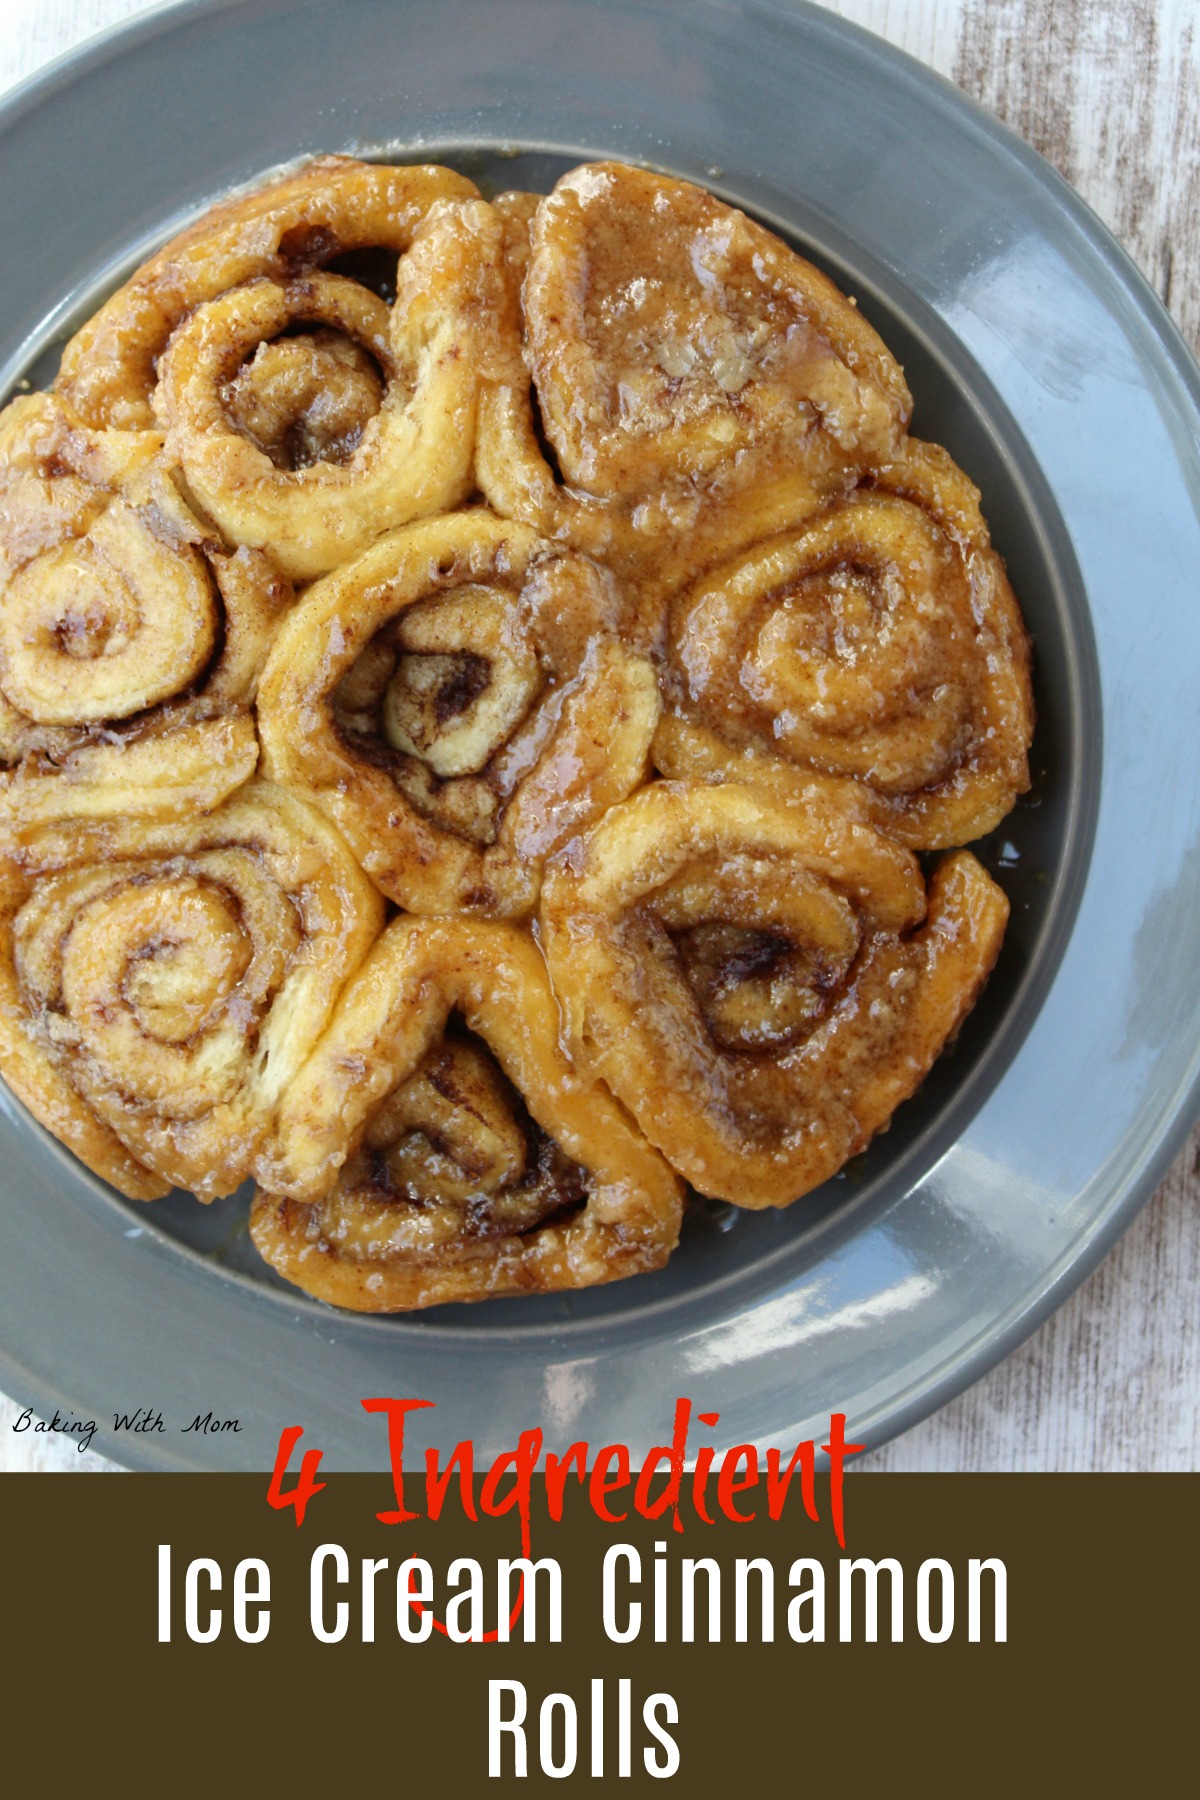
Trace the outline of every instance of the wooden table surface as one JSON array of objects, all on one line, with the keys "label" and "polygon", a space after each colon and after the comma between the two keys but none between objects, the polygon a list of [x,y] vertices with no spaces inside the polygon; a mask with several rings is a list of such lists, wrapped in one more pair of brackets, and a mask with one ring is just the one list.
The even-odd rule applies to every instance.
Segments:
[{"label": "wooden table surface", "polygon": [[[848,0],[829,9],[881,35],[952,79],[1020,133],[1073,184],[1127,248],[1169,308],[1194,354],[1200,349],[1200,6],[1193,0]],[[897,1470],[1093,1470],[1194,1469],[1200,1466],[1200,1129],[1151,1202],[1106,1262],[1040,1331],[998,1368],[942,1411],[862,1461],[860,1468]],[[147,0],[5,0],[0,19],[0,91],[97,30],[148,9]],[[0,1469],[112,1470],[103,1458],[12,1430],[19,1409],[0,1395]]]}]

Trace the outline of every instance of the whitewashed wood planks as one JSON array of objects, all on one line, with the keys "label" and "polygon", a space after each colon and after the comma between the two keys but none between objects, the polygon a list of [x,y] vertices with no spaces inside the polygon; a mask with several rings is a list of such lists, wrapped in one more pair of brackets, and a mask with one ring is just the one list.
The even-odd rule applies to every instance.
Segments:
[{"label": "whitewashed wood planks", "polygon": [[[1188,0],[858,0],[839,0],[828,9],[874,31],[950,78],[1016,129],[1071,181],[1130,252],[1175,317],[1194,354],[1200,350],[1200,7]],[[1026,1345],[958,1400],[858,1465],[865,1469],[1193,1469],[1200,1466],[1200,1134],[1198,1130],[1156,1196],[1105,1264]],[[6,0],[0,19],[0,91],[105,26],[150,9],[145,0]],[[20,1409],[0,1396],[0,1469],[98,1470],[115,1466],[50,1437],[12,1431]]]}]

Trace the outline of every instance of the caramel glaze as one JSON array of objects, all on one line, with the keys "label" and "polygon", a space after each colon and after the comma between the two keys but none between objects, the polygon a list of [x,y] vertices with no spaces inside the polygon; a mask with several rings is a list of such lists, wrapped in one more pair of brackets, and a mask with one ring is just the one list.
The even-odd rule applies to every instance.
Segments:
[{"label": "caramel glaze", "polygon": [[851,298],[765,229],[691,184],[610,162],[575,169],[550,194],[485,201],[461,175],[328,157],[217,207],[147,261],[70,341],[51,393],[21,397],[0,414],[0,1068],[13,1091],[94,1171],[137,1199],[183,1184],[205,1200],[254,1176],[253,1241],[283,1277],[332,1304],[373,1312],[588,1286],[661,1267],[677,1243],[686,1187],[751,1208],[788,1205],[843,1167],[912,1094],[975,1000],[1000,950],[1008,901],[963,844],[993,828],[1027,787],[1032,717],[1028,637],[972,485],[944,451],[911,438],[905,377]]},{"label": "caramel glaze", "polygon": [[753,1208],[788,1205],[832,1175],[887,1124],[897,1104],[913,1093],[975,1000],[999,952],[1009,908],[1002,892],[968,852],[958,852],[939,865],[926,889],[915,856],[833,804],[820,781],[787,797],[730,782],[717,786],[659,782],[615,808],[548,870],[541,907],[541,931],[572,1051],[627,1106],[649,1138],[699,1192]]},{"label": "caramel glaze", "polygon": [[276,469],[296,471],[325,461],[345,466],[362,441],[368,422],[379,413],[384,393],[383,371],[390,361],[381,336],[367,348],[335,329],[318,327],[302,335],[261,342],[249,360],[242,361],[223,386],[219,397],[230,422],[266,454]]},{"label": "caramel glaze", "polygon": [[630,590],[627,628],[652,645],[662,638],[664,597],[712,561],[818,509],[899,448],[912,405],[900,371],[874,331],[826,277],[754,222],[693,186],[615,164],[596,164],[569,174],[535,210],[523,196],[501,200],[508,235],[509,369],[483,389],[477,459],[478,483],[496,510],[602,558],[625,577]]},{"label": "caramel glaze", "polygon": [[998,824],[1029,785],[1027,753],[1033,729],[1029,641],[1002,562],[991,548],[976,490],[943,450],[909,438],[901,455],[880,467],[855,492],[794,529],[770,538],[678,593],[670,608],[666,686],[670,703],[655,742],[655,764],[668,777],[753,780],[783,794],[814,771],[852,784],[880,827],[915,849],[947,848],[978,838]]},{"label": "caramel glaze", "polygon": [[385,248],[402,255],[438,201],[465,202],[479,198],[472,182],[443,168],[370,165],[346,157],[315,158],[299,172],[218,205],[151,257],[73,338],[65,350],[55,388],[94,428],[142,429],[154,426],[152,399],[158,379],[158,361],[175,330],[201,306],[259,278],[282,284],[345,260],[354,252]]},{"label": "caramel glaze", "polygon": [[620,642],[613,582],[592,563],[542,543],[532,532],[479,509],[408,527],[311,588],[279,634],[260,687],[259,720],[268,768],[276,779],[306,794],[334,820],[382,891],[409,910],[519,916],[533,909],[546,856],[643,781],[660,704],[651,662]]},{"label": "caramel glaze", "polygon": [[588,1286],[663,1264],[678,1238],[682,1187],[605,1090],[572,1066],[560,1049],[558,1010],[540,953],[531,938],[513,925],[445,919],[398,919],[389,926],[344,996],[333,1022],[283,1103],[275,1162],[263,1171],[251,1229],[259,1250],[289,1279],[321,1297],[358,1310],[388,1311],[493,1295]]},{"label": "caramel glaze", "polygon": [[500,223],[482,200],[437,201],[412,232],[398,269],[395,299],[390,305],[361,283],[323,268],[284,281],[261,275],[203,302],[176,328],[160,359],[151,408],[191,493],[232,543],[268,549],[288,576],[302,581],[327,573],[398,525],[460,504],[469,494],[479,384],[497,335],[503,288],[498,266]]}]

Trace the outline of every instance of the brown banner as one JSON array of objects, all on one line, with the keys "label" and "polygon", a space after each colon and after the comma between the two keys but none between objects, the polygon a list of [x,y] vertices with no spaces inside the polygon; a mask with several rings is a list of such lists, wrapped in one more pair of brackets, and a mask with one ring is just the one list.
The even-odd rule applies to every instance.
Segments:
[{"label": "brown banner", "polygon": [[746,1795],[766,1783],[824,1784],[852,1794],[914,1783],[936,1794],[1137,1790],[1192,1767],[1198,1476],[850,1476],[839,1545],[829,1478],[798,1473],[775,1519],[757,1489],[726,1495],[754,1520],[703,1522],[685,1477],[676,1495],[665,1472],[640,1497],[657,1518],[640,1517],[633,1488],[609,1487],[602,1520],[572,1473],[562,1483],[562,1520],[542,1474],[528,1482],[528,1569],[505,1567],[522,1556],[522,1519],[513,1474],[463,1493],[452,1470],[435,1522],[423,1473],[406,1476],[402,1508],[390,1477],[328,1473],[295,1521],[299,1451],[272,1507],[265,1476],[151,1476],[83,1481],[13,1474],[0,1481],[5,1550],[5,1636],[18,1688],[6,1731],[10,1754],[47,1778],[52,1763],[87,1780],[118,1761],[127,1793],[198,1792],[216,1777],[239,1792],[258,1782],[361,1787],[382,1777],[426,1793],[443,1784],[617,1783],[622,1790]]}]

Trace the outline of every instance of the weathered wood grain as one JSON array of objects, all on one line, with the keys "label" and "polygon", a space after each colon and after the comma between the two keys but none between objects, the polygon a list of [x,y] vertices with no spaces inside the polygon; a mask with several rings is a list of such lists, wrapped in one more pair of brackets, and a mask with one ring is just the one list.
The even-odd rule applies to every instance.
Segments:
[{"label": "weathered wood grain", "polygon": [[1174,316],[1194,354],[1200,349],[1200,10],[1193,0],[916,0],[838,0],[828,9],[872,30],[947,76],[1013,128],[1075,186],[1132,256]]},{"label": "weathered wood grain", "polygon": [[[1200,349],[1200,11],[1191,0],[872,0],[839,0],[829,9],[884,36],[953,80],[1012,126],[1074,184],[1131,254],[1174,315],[1194,353]],[[868,1469],[1194,1469],[1200,1466],[1200,1129],[1152,1201],[1104,1265],[1029,1342],[966,1394],[859,1465]],[[6,0],[0,19],[0,89],[98,29],[146,9],[146,0]],[[114,1466],[53,1439],[11,1431],[19,1408],[0,1397],[0,1468],[110,1469]]]},{"label": "weathered wood grain", "polygon": [[[843,0],[830,9],[882,35],[950,78],[1016,130],[1074,185],[1132,256],[1168,307],[1194,354],[1200,353],[1200,12],[1188,0]],[[959,1400],[859,1464],[863,1469],[1194,1469],[1200,1466],[1200,1128],[1156,1195],[1104,1265],[1028,1343]]]}]

